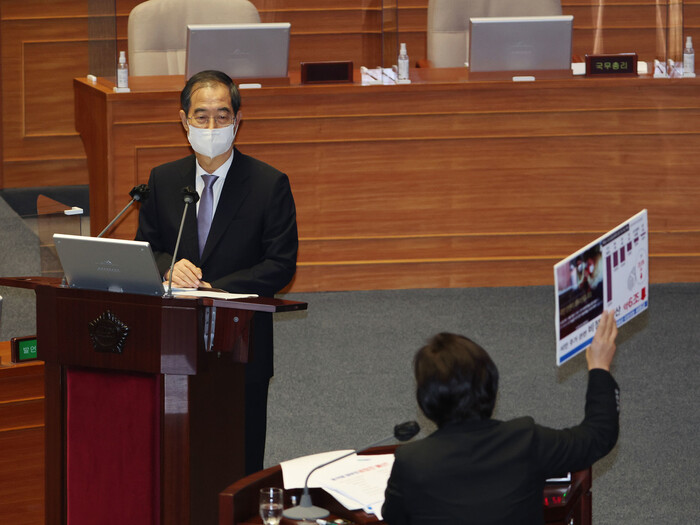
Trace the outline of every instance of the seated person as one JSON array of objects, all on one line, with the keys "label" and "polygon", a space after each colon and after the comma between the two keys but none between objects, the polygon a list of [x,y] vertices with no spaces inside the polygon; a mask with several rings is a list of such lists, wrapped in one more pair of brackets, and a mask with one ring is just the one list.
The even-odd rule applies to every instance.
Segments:
[{"label": "seated person", "polygon": [[543,490],[546,479],[587,468],[610,451],[616,443],[619,429],[619,388],[609,371],[616,347],[617,328],[613,312],[604,312],[591,345],[586,352],[589,373],[584,420],[577,426],[562,431],[538,425],[529,416],[502,422],[491,418],[498,387],[498,370],[486,351],[466,337],[447,333],[436,334],[416,355],[414,361],[418,404],[426,416],[437,424],[438,429],[427,438],[397,448],[382,510],[384,521],[391,525],[414,524],[543,524]]}]

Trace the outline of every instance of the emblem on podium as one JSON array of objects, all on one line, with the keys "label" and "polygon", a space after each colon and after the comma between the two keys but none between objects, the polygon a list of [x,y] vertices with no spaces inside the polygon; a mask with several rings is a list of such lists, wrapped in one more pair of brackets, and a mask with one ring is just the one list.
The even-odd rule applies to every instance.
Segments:
[{"label": "emblem on podium", "polygon": [[122,354],[124,345],[129,330],[128,326],[115,316],[111,311],[108,310],[89,323],[88,327],[90,338],[94,348],[98,352]]}]

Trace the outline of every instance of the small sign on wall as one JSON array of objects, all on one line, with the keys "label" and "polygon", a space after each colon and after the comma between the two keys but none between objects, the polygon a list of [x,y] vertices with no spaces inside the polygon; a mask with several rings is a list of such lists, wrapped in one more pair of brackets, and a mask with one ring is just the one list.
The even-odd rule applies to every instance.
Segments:
[{"label": "small sign on wall", "polygon": [[11,344],[11,363],[19,363],[36,360],[38,359],[37,354],[37,340],[36,336],[27,336],[25,337],[19,337],[11,338],[10,342]]}]

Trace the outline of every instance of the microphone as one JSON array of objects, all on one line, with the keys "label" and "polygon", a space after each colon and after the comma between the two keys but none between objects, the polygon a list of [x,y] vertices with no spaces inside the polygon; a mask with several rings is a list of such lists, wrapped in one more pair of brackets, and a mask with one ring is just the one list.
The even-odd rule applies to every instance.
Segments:
[{"label": "microphone", "polygon": [[407,441],[411,439],[420,431],[420,427],[416,421],[408,421],[395,426],[393,435],[382,439],[357,451],[353,451],[315,467],[308,473],[299,505],[288,509],[283,512],[283,517],[290,519],[301,521],[312,521],[326,517],[331,513],[326,509],[313,505],[309,491],[308,484],[311,474],[317,470],[351,455],[361,452],[394,438],[401,442]]},{"label": "microphone", "polygon": [[169,275],[168,292],[163,296],[168,297],[172,297],[172,290],[173,270],[176,260],[187,211],[189,204],[195,204],[199,199],[199,194],[190,186],[182,188],[183,200],[185,204],[178,233],[177,239],[172,258]]},{"label": "microphone", "polygon": [[148,197],[150,193],[150,188],[146,185],[142,184],[134,187],[128,194],[132,197],[130,201],[112,221],[97,235],[97,239],[98,238],[102,237],[115,223],[129,208],[134,202],[141,202],[145,201]]}]

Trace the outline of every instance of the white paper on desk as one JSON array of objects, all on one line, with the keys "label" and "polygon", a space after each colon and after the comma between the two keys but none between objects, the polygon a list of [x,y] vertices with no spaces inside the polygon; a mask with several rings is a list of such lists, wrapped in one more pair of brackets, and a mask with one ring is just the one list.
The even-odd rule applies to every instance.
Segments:
[{"label": "white paper on desk", "polygon": [[[303,488],[305,485],[306,478],[312,469],[324,463],[340,457],[354,451],[351,449],[346,450],[338,450],[305,456],[286,461],[281,462],[284,486],[285,489]],[[319,478],[315,472],[309,480],[309,487],[322,487],[316,482]]]},{"label": "white paper on desk", "polygon": [[397,83],[397,73],[391,68],[384,68],[378,67],[373,69],[369,68],[362,68],[361,73],[361,81],[363,86],[368,85],[392,85]]},{"label": "white paper on desk", "polygon": [[[394,460],[393,454],[383,455],[359,455],[354,454],[322,468],[313,473],[309,480],[308,486],[322,488],[349,510],[363,509],[367,512],[378,514],[383,503],[385,490]],[[281,463],[285,489],[303,488],[308,473],[315,467],[353,451],[351,450],[337,450],[298,458]]]},{"label": "white paper on desk", "polygon": [[[188,287],[182,287],[172,286],[172,291],[175,292],[189,292],[198,290],[198,288]],[[163,287],[166,292],[169,290],[169,284],[168,280],[163,282]]]},{"label": "white paper on desk", "polygon": [[327,487],[322,488],[327,492],[337,501],[347,509],[350,510],[357,510],[361,508],[361,505],[356,501],[352,499],[346,497],[341,493],[335,491]]},{"label": "white paper on desk", "polygon": [[351,500],[356,502],[356,507],[352,508],[344,504],[350,511],[356,508],[362,508],[367,512],[379,515],[383,504],[386,487],[394,460],[394,454],[386,454],[384,455],[354,455],[340,462],[344,467],[343,469],[327,475],[322,483],[322,488],[328,492],[337,493]]},{"label": "white paper on desk", "polygon": [[173,294],[177,297],[203,297],[226,300],[227,299],[231,299],[254,298],[259,296],[252,294],[239,294],[223,292],[219,292],[199,290],[176,290],[174,287]]}]

